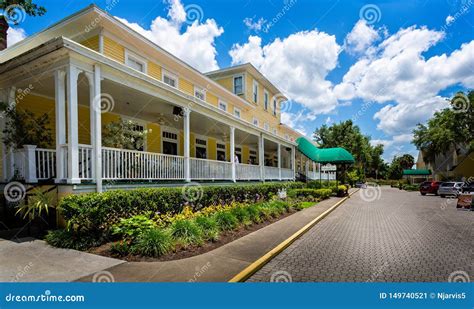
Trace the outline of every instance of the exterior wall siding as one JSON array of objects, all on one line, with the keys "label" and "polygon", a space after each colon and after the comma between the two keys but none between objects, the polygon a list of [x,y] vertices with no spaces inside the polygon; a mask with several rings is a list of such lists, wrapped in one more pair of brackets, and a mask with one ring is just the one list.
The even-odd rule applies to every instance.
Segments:
[{"label": "exterior wall siding", "polygon": [[193,96],[194,96],[194,85],[190,82],[182,78],[179,78],[179,82],[178,85],[180,90],[184,92]]},{"label": "exterior wall siding", "polygon": [[162,79],[162,68],[157,64],[153,62],[149,61],[148,64],[148,75],[149,75],[154,78],[161,81]]},{"label": "exterior wall siding", "polygon": [[124,63],[125,63],[125,49],[123,46],[109,38],[104,36],[104,53],[106,56],[111,58],[119,62]]},{"label": "exterior wall siding", "polygon": [[93,50],[98,51],[99,51],[99,37],[98,35],[93,37],[87,39],[87,40],[81,42],[81,44]]}]

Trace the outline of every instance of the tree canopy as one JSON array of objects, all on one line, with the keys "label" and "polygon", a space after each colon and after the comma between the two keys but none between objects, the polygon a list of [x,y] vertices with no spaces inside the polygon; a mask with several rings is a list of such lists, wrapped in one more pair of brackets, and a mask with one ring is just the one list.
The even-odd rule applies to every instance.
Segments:
[{"label": "tree canopy", "polygon": [[474,135],[474,91],[470,91],[467,95],[459,91],[450,101],[450,107],[440,111],[436,112],[432,118],[428,120],[427,124],[418,124],[414,132],[414,138],[412,142],[417,148],[423,152],[425,162],[434,162],[435,156],[446,152],[452,147],[467,146],[471,151],[474,150],[474,143],[473,139]]}]

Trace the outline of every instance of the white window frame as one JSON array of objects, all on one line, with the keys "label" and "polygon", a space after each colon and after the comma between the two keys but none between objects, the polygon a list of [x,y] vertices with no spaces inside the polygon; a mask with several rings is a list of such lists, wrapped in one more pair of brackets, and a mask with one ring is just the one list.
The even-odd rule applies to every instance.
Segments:
[{"label": "white window frame", "polygon": [[270,127],[268,123],[266,122],[264,122],[263,128],[265,129],[263,130],[270,131]]},{"label": "white window frame", "polygon": [[241,118],[241,109],[240,109],[236,107],[234,107],[234,116],[237,118]]},{"label": "white window frame", "polygon": [[273,116],[277,116],[278,103],[276,99],[277,98],[274,98],[272,103],[273,115]]},{"label": "white window frame", "polygon": [[258,82],[254,80],[253,83],[252,94],[252,98],[253,102],[258,104],[258,90],[259,86]]},{"label": "white window frame", "polygon": [[269,94],[267,90],[265,88],[264,90],[264,110],[267,111],[268,111],[269,98]]},{"label": "white window frame", "polygon": [[[178,89],[179,83],[179,79],[178,75],[172,73],[164,69],[162,69],[162,82],[171,87],[176,88]],[[175,86],[172,86],[166,83],[165,80],[165,76],[166,76],[170,79],[176,80],[175,81]]]},{"label": "white window frame", "polygon": [[[177,156],[180,156],[180,146],[179,148],[180,142],[180,133],[178,129],[171,127],[160,125],[160,130],[161,148],[161,154],[163,154],[163,142],[166,141],[172,143],[176,143],[177,145]],[[167,132],[171,133],[176,134],[177,138],[176,140],[163,137],[163,132]]]},{"label": "white window frame", "polygon": [[[206,146],[205,144],[206,152],[206,160],[209,159],[209,148],[208,150],[209,144],[208,137],[201,135],[196,135],[195,133],[194,140],[194,153],[196,158],[197,148],[198,147],[204,148],[204,145],[196,143],[196,142],[198,139],[201,140],[206,141]],[[216,147],[217,149],[217,146]]]},{"label": "white window frame", "polygon": [[[216,160],[218,160],[218,153],[219,151],[223,151],[224,153],[224,161],[228,161],[227,154],[227,144],[223,141],[216,141],[216,150],[215,157],[216,155]],[[219,148],[218,145],[223,145],[224,147],[224,149]]]},{"label": "white window frame", "polygon": [[[148,61],[144,58],[132,52],[127,49],[125,49],[125,64],[129,67],[139,72],[147,74],[148,70],[148,66],[147,65]],[[130,66],[129,59],[133,59],[132,60],[141,64],[142,64],[143,70],[143,71],[136,70],[136,69]]]},{"label": "white window frame", "polygon": [[[206,92],[203,87],[194,86],[194,97],[198,98],[199,100],[206,101]],[[203,99],[201,99],[196,96],[196,92],[199,92],[203,94]]]},{"label": "white window frame", "polygon": [[[218,108],[220,111],[227,112],[228,110],[228,106],[227,102],[220,100],[218,102]],[[223,109],[221,109],[221,104],[225,106],[225,110]]]},{"label": "white window frame", "polygon": [[259,119],[255,117],[253,117],[252,124],[255,126],[259,127]]},{"label": "white window frame", "polygon": [[[241,95],[245,93],[245,79],[243,74],[238,74],[240,75],[234,75],[232,78],[232,82],[233,86],[232,88],[232,92],[237,95]],[[235,92],[235,79],[240,77],[242,80],[242,92],[238,93]]]}]

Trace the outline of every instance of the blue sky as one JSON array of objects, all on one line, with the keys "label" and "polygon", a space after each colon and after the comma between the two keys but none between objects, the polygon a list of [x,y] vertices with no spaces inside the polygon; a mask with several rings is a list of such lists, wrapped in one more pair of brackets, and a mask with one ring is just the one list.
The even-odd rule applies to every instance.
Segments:
[{"label": "blue sky", "polygon": [[[416,155],[416,150],[410,143],[412,130],[417,123],[426,121],[436,110],[446,107],[445,98],[460,90],[473,89],[474,82],[474,0],[350,1],[270,0],[217,1],[185,0],[149,1],[104,0],[94,2],[160,45],[202,71],[207,71],[245,62],[251,62],[274,82],[291,101],[283,107],[283,120],[308,136],[320,125],[352,119],[377,143],[385,144],[384,159],[389,160],[396,154],[409,153]],[[90,1],[37,1],[49,10],[45,16],[34,18],[28,17],[16,27],[10,38],[11,43],[45,28],[51,24],[88,5]]]}]

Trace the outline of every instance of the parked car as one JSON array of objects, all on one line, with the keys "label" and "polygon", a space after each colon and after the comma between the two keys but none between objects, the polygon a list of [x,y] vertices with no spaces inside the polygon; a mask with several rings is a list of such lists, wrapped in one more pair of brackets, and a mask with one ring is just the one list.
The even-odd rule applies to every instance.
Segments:
[{"label": "parked car", "polygon": [[357,183],[356,181],[355,187],[358,188],[366,188],[366,184],[363,182],[358,181]]},{"label": "parked car", "polygon": [[474,182],[469,182],[471,183],[466,183],[462,186],[461,191],[463,193],[474,193]]},{"label": "parked car", "polygon": [[456,196],[456,197],[460,194],[461,190],[462,187],[464,183],[462,182],[445,182],[441,183],[437,192],[441,197],[452,196]]},{"label": "parked car", "polygon": [[421,195],[431,194],[438,195],[438,191],[439,187],[442,182],[438,181],[426,181],[420,184],[420,191]]}]

